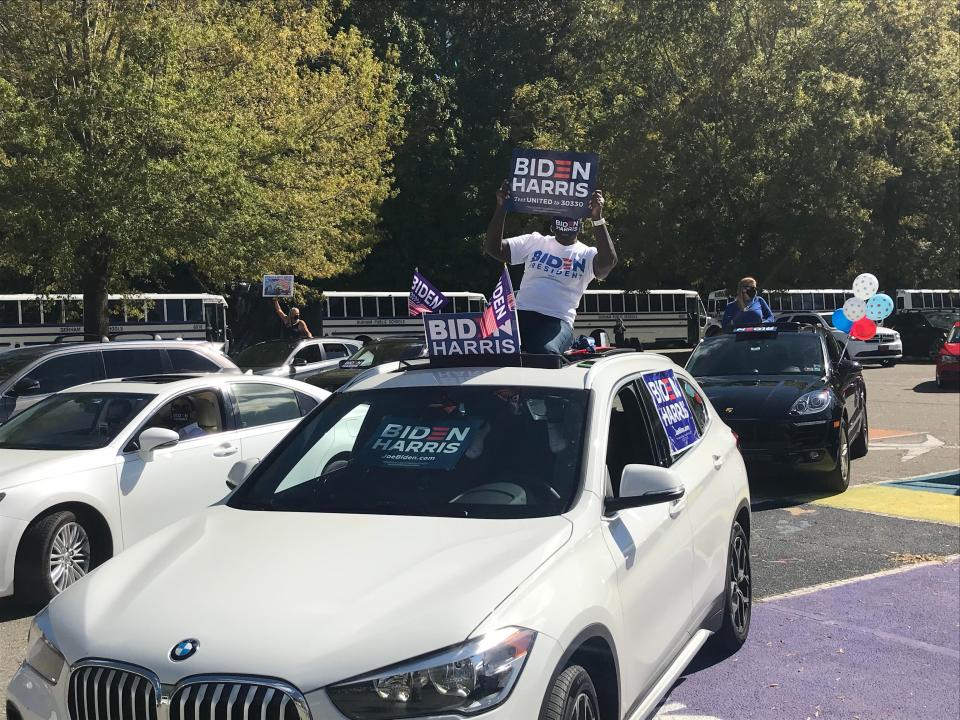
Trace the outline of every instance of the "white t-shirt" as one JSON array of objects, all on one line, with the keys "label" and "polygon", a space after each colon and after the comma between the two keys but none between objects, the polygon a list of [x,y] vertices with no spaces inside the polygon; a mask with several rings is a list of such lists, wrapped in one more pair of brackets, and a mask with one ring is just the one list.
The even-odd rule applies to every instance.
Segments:
[{"label": "white t-shirt", "polygon": [[576,311],[585,290],[594,277],[593,262],[598,250],[579,241],[571,245],[564,245],[558,242],[554,236],[545,236],[538,233],[532,233],[506,239],[510,252],[511,264],[524,264],[525,268],[517,298],[517,309],[532,311],[563,320],[573,326],[576,316]]}]

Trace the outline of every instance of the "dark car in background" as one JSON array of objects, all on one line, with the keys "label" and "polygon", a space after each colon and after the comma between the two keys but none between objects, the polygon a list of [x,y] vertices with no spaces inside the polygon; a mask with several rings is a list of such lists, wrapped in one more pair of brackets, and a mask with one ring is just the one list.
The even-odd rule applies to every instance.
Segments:
[{"label": "dark car in background", "polygon": [[412,335],[410,336],[396,336],[372,340],[368,342],[347,359],[340,361],[338,367],[322,371],[307,379],[306,382],[333,392],[360,374],[374,367],[380,367],[384,372],[396,369],[401,361],[425,357],[427,353],[424,335]]},{"label": "dark car in background", "polygon": [[935,361],[954,324],[960,320],[960,313],[948,310],[909,310],[898,312],[884,321],[884,326],[899,331],[902,340],[904,356],[929,359]]},{"label": "dark car in background", "polygon": [[245,371],[249,370],[254,374],[280,376],[287,376],[302,380],[321,370],[336,366],[339,360],[347,358],[361,347],[362,343],[356,340],[337,338],[309,338],[311,339],[275,340],[259,342],[239,352],[233,359],[240,369]]},{"label": "dark car in background", "polygon": [[155,340],[148,341],[84,342],[56,343],[19,348],[0,354],[0,423],[5,421],[49,395],[74,386],[97,380],[161,374],[239,372],[235,363],[209,343]]},{"label": "dark car in background", "polygon": [[705,339],[694,351],[685,368],[696,377],[722,419],[738,436],[740,448],[751,474],[777,466],[818,474],[822,485],[829,490],[841,492],[849,486],[850,460],[865,456],[869,444],[865,386],[859,363],[842,357],[842,349],[831,333],[818,326],[785,323],[738,329],[734,332]]}]

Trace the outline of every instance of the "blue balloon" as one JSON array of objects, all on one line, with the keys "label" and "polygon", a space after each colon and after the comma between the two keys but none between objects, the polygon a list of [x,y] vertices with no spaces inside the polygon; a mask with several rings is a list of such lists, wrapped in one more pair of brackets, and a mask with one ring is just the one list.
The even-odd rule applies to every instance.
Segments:
[{"label": "blue balloon", "polygon": [[837,308],[832,315],[832,326],[836,329],[846,333],[849,332],[853,325],[852,321],[847,318],[842,308]]},{"label": "blue balloon", "polygon": [[866,301],[866,316],[870,319],[878,323],[893,313],[894,307],[894,302],[890,296],[886,294],[880,293],[874,295]]}]

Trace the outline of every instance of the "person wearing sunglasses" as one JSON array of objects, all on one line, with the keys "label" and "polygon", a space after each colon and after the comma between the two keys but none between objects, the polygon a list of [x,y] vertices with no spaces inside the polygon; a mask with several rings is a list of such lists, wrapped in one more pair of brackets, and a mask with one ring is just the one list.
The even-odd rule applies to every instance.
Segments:
[{"label": "person wearing sunglasses", "polygon": [[729,303],[725,309],[722,324],[723,329],[727,330],[733,328],[771,323],[775,321],[774,315],[766,302],[758,293],[757,280],[752,277],[745,277],[740,280],[735,300]]}]

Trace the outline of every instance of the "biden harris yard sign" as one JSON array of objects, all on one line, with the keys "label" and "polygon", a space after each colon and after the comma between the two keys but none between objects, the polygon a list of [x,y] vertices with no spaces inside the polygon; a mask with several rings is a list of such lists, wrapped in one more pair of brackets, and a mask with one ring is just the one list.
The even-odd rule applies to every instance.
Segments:
[{"label": "biden harris yard sign", "polygon": [[587,216],[590,197],[596,187],[600,159],[596,153],[577,153],[527,149],[517,148],[513,152],[509,182],[510,186],[511,210],[520,213],[554,215],[572,218]]},{"label": "biden harris yard sign", "polygon": [[675,455],[695,442],[700,436],[685,394],[681,390],[672,370],[642,374],[642,380],[653,398],[657,413],[668,438],[671,454]]},{"label": "biden harris yard sign", "polygon": [[429,357],[453,357],[473,355],[508,354],[520,353],[520,336],[515,314],[501,325],[495,328],[488,337],[483,337],[481,327],[483,313],[469,313],[423,314],[423,319]]}]

